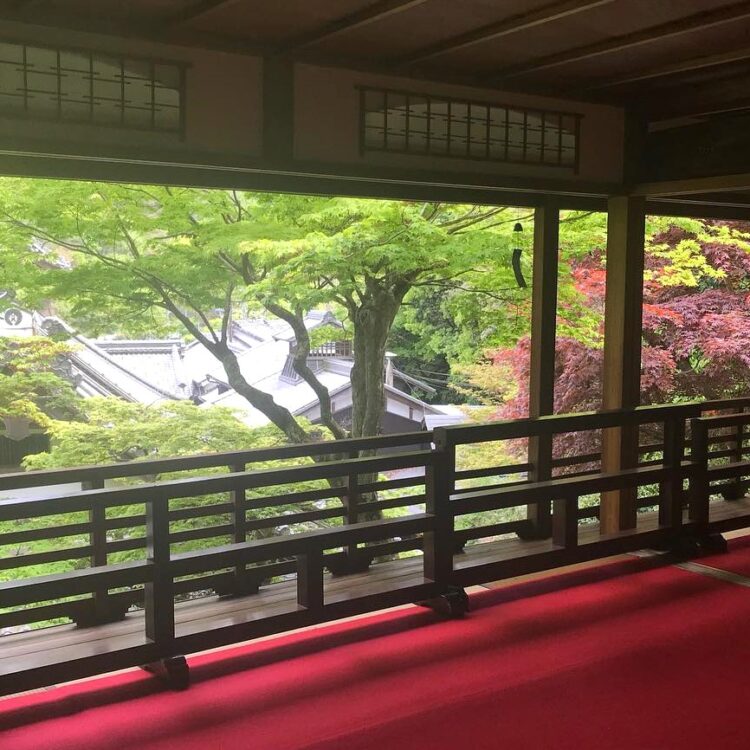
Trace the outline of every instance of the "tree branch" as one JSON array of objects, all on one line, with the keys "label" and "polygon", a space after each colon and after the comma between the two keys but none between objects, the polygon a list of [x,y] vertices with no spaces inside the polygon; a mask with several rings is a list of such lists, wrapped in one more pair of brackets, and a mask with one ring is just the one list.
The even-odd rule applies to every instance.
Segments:
[{"label": "tree branch", "polygon": [[221,326],[221,336],[220,340],[222,344],[228,344],[228,333],[231,320],[232,310],[232,296],[235,288],[233,284],[231,284],[227,287]]},{"label": "tree branch", "polygon": [[277,303],[265,302],[264,307],[274,315],[289,324],[295,336],[295,345],[293,355],[293,367],[303,380],[313,389],[319,402],[321,415],[321,422],[329,429],[336,439],[342,439],[347,437],[347,433],[333,417],[330,395],[327,388],[322,384],[308,365],[308,359],[311,348],[309,333],[304,323],[304,319],[301,311],[293,313]]}]

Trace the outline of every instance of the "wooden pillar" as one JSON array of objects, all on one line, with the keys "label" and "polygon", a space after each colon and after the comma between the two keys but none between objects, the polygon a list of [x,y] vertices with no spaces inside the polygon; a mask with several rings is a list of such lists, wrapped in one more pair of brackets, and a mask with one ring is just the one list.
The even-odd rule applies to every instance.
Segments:
[{"label": "wooden pillar", "polygon": [[[602,409],[631,409],[640,405],[640,385],[645,227],[645,199],[641,197],[618,196],[610,198],[608,206],[608,218],[603,383]],[[602,437],[602,471],[610,472],[635,466],[638,460],[638,428],[630,427],[605,430]],[[636,491],[630,489],[602,493],[600,519],[602,533],[612,533],[624,529],[634,528],[636,524]]]},{"label": "wooden pillar", "polygon": [[454,519],[450,505],[450,497],[455,488],[455,469],[456,447],[448,441],[446,429],[438,426],[433,432],[433,459],[425,468],[426,513],[433,515],[435,519],[434,526],[424,534],[424,577],[439,584],[448,585],[453,574],[454,534]]},{"label": "wooden pillar", "polygon": [[[554,386],[559,242],[559,206],[549,198],[545,203],[535,209],[534,227],[532,309],[529,397],[530,417],[536,417],[552,414],[554,410]],[[529,481],[543,481],[551,477],[552,436],[530,437],[528,460],[530,466]],[[551,514],[550,501],[528,505],[527,517],[533,523],[533,536],[548,537],[551,533]]]},{"label": "wooden pillar", "polygon": [[[232,541],[236,544],[247,542],[247,521],[246,517],[247,509],[246,505],[247,501],[245,488],[236,488],[228,493],[233,507],[232,518],[233,531]],[[238,596],[246,593],[248,583],[246,566],[241,563],[234,567],[234,580],[232,589]],[[228,465],[229,473],[243,473],[246,469],[246,465],[242,463]]]},{"label": "wooden pillar", "polygon": [[152,579],[144,584],[145,636],[159,647],[161,656],[167,656],[175,636],[174,609],[174,583],[170,568],[169,509],[169,500],[165,497],[158,497],[146,503],[146,556],[152,570]]},{"label": "wooden pillar", "polygon": [[[89,522],[90,526],[89,541],[92,552],[90,561],[92,566],[106,566],[108,562],[107,543],[107,527],[106,508],[93,499],[89,511]],[[108,589],[104,588],[95,590],[92,594],[94,607],[94,620],[103,622],[108,619]],[[82,491],[104,488],[104,480],[82,481],[81,486]]]}]

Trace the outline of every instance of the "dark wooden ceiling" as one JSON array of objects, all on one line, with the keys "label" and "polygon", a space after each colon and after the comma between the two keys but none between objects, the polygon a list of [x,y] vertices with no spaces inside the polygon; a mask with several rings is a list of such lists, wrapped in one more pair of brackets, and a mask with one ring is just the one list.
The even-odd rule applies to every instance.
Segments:
[{"label": "dark wooden ceiling", "polygon": [[733,0],[459,0],[165,0],[0,0],[0,19],[24,21],[238,51],[288,55],[301,60],[499,88],[560,95],[572,98],[621,104],[641,111],[651,123],[710,118],[750,110],[750,2]]}]

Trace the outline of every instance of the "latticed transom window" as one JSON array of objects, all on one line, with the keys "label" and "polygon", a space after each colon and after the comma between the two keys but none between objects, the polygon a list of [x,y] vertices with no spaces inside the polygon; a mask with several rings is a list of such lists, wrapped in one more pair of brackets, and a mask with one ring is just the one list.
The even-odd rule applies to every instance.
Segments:
[{"label": "latticed transom window", "polygon": [[578,162],[579,134],[581,116],[577,114],[529,109],[431,96],[384,89],[361,88],[361,146],[364,151],[383,151],[565,167],[576,169]]},{"label": "latticed transom window", "polygon": [[184,97],[184,65],[177,63],[105,55],[97,52],[60,49],[0,41],[0,115],[12,115],[75,122],[88,122],[134,129],[182,132]]}]

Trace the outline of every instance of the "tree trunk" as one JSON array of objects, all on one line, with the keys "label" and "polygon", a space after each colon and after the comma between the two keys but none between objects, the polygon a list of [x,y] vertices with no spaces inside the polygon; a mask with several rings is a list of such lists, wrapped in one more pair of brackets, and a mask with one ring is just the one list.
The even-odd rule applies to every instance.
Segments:
[{"label": "tree trunk", "polygon": [[[364,304],[351,313],[354,322],[353,345],[354,363],[351,371],[352,393],[352,437],[366,437],[380,434],[382,417],[385,406],[384,370],[387,339],[400,302],[390,294],[379,291],[369,295]],[[380,510],[368,513],[360,513],[359,521],[379,520],[382,516]],[[359,482],[365,484],[377,482],[380,476],[376,473],[369,475],[360,475]],[[361,496],[361,502],[372,502],[377,500],[377,491]]]},{"label": "tree trunk", "polygon": [[385,406],[384,369],[387,339],[400,302],[390,294],[380,292],[369,297],[366,302],[355,311],[353,317],[354,321],[353,344],[354,363],[351,371],[352,393],[352,437],[361,437],[374,436],[380,433],[382,416]]}]

